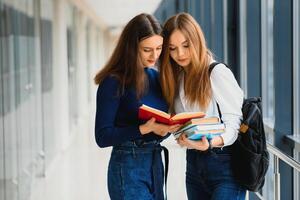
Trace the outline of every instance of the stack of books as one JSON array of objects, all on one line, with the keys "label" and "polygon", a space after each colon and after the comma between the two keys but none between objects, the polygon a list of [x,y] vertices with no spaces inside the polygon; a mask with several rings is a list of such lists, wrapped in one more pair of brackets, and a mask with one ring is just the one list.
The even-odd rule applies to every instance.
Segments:
[{"label": "stack of books", "polygon": [[225,125],[220,121],[219,117],[208,117],[206,118],[200,118],[192,119],[187,122],[177,131],[173,133],[176,139],[182,134],[186,134],[189,139],[194,140],[200,140],[204,136],[208,139],[212,139],[213,137],[221,135],[225,130]]}]

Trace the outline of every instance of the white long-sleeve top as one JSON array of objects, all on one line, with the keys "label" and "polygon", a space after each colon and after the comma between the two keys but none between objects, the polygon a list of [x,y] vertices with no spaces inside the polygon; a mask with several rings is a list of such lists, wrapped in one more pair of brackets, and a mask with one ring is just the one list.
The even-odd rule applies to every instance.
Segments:
[{"label": "white long-sleeve top", "polygon": [[[238,131],[240,127],[242,116],[242,111],[241,111],[243,100],[244,95],[235,78],[231,70],[224,65],[220,63],[214,67],[211,73],[210,78],[212,90],[212,98],[206,111],[206,117],[219,116],[218,112],[217,103],[219,104],[220,109],[222,116],[222,120],[225,125],[225,132],[221,136],[223,140],[225,146],[233,144],[236,139],[238,135]],[[182,112],[186,112],[205,111],[202,109],[196,104],[190,105],[185,97],[184,86],[184,78],[182,78],[180,83],[179,90],[179,94],[175,100],[175,112],[178,113]]]}]

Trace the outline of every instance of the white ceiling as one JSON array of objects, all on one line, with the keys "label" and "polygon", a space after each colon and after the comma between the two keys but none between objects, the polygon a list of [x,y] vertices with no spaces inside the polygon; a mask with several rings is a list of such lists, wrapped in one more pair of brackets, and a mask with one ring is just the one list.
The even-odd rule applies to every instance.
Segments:
[{"label": "white ceiling", "polygon": [[94,9],[96,13],[109,28],[113,31],[113,29],[119,29],[123,27],[128,21],[136,15],[141,13],[143,12],[151,14],[153,14],[159,5],[161,1],[162,0],[86,0],[90,7]]}]

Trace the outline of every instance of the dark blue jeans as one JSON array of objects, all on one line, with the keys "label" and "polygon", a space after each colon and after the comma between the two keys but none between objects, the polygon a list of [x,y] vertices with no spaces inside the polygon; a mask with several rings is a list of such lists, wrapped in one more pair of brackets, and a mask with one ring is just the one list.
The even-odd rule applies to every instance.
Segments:
[{"label": "dark blue jeans", "polygon": [[164,172],[161,154],[162,149],[159,142],[151,142],[143,144],[134,142],[127,142],[121,145],[113,147],[108,169],[108,187],[110,198],[113,200],[163,200],[164,198],[163,188],[164,182]]},{"label": "dark blue jeans", "polygon": [[195,150],[187,150],[187,160],[186,179],[186,183],[187,195],[189,200],[240,200],[245,199],[246,190],[236,182],[233,176],[231,167],[230,162],[231,156],[230,147],[224,147],[223,149],[217,148],[207,152],[202,152]]}]

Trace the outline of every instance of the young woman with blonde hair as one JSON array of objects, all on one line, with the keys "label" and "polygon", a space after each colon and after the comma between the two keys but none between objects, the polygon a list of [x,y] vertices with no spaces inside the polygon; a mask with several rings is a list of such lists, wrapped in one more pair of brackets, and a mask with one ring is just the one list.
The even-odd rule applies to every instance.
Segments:
[{"label": "young woman with blonde hair", "polygon": [[219,116],[218,105],[221,112],[222,120],[226,127],[224,133],[209,140],[205,137],[198,141],[189,140],[185,134],[181,135],[177,142],[182,146],[187,147],[186,185],[188,199],[192,200],[209,199],[220,199],[225,200],[240,199],[244,199],[246,190],[236,182],[232,174],[232,169],[230,165],[231,153],[230,145],[233,144],[237,137],[242,115],[241,109],[243,101],[243,93],[236,81],[231,71],[223,64],[217,64],[210,74],[209,66],[214,62],[213,55],[206,46],[204,35],[199,25],[192,16],[186,13],[180,13],[168,19],[163,28],[163,32],[164,42],[162,54],[162,63],[160,69],[160,78],[164,95],[172,111],[176,113],[187,111],[204,111],[207,117],[214,116]]},{"label": "young woman with blonde hair", "polygon": [[169,134],[167,133],[178,129],[178,125],[169,126],[157,123],[154,119],[144,122],[138,119],[138,110],[142,103],[167,112],[168,107],[162,95],[158,74],[156,70],[152,68],[155,64],[160,55],[162,49],[163,39],[161,35],[162,28],[158,21],[151,15],[147,14],[140,14],[135,17],[127,24],[122,32],[117,45],[113,52],[111,57],[102,70],[98,72],[95,78],[95,82],[99,85],[97,93],[97,106],[95,124],[95,136],[97,144],[101,147],[113,146],[108,168],[108,187],[110,198],[114,200],[138,199],[142,200],[147,199],[160,200],[164,199],[163,189],[164,181],[164,173],[161,155],[162,147],[160,144]]}]

